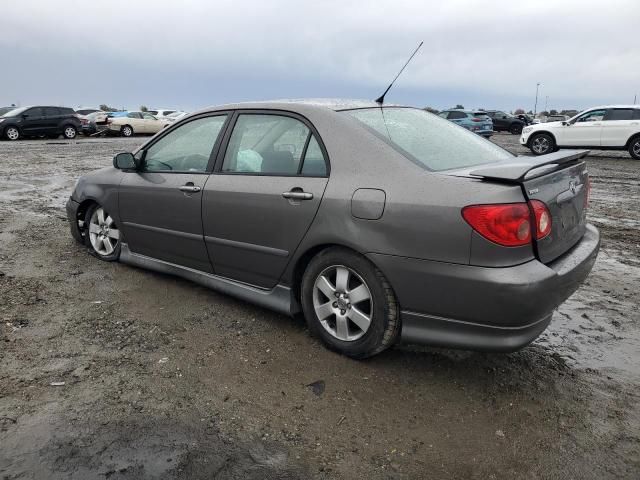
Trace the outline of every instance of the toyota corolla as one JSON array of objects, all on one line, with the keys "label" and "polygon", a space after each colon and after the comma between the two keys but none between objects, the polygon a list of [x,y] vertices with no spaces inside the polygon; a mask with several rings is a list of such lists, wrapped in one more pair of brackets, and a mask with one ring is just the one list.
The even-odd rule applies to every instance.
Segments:
[{"label": "toyota corolla", "polygon": [[419,109],[362,102],[308,102],[239,103],[200,111],[176,122],[133,152],[117,154],[111,166],[80,178],[67,204],[71,233],[99,259],[125,263],[181,277],[291,316],[303,314],[311,332],[332,349],[355,358],[369,357],[400,341],[469,349],[511,352],[532,342],[549,324],[554,310],[579,287],[593,266],[600,244],[598,231],[587,222],[589,183],[584,151],[564,151],[538,157],[519,157],[456,125]]}]

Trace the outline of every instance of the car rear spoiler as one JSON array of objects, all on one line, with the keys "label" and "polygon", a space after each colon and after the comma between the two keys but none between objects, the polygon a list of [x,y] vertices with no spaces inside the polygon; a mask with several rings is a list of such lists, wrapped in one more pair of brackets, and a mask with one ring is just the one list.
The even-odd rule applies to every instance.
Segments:
[{"label": "car rear spoiler", "polygon": [[[562,165],[579,160],[587,156],[591,152],[588,150],[563,150],[537,157],[527,156],[518,156],[512,161],[499,163],[474,170],[469,172],[470,175],[481,177],[488,180],[495,180],[512,183],[520,183],[526,179],[536,178],[556,169],[560,169]],[[541,170],[537,172],[532,172],[537,169]]]}]

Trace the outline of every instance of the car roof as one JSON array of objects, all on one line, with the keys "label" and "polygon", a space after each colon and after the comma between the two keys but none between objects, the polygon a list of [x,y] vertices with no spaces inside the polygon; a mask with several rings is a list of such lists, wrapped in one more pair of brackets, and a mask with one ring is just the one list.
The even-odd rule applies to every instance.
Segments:
[{"label": "car roof", "polygon": [[[334,99],[283,99],[279,100],[247,102],[232,103],[204,109],[194,113],[205,113],[210,111],[244,109],[271,109],[286,110],[301,113],[310,109],[332,110],[336,111],[367,108],[376,108],[381,106],[378,103],[368,100]],[[384,107],[406,107],[405,105],[391,104],[384,104]]]},{"label": "car roof", "polygon": [[640,109],[640,105],[636,104],[635,105],[629,104],[620,104],[616,105],[605,105],[590,107],[582,111],[600,109],[620,108],[631,109]]}]

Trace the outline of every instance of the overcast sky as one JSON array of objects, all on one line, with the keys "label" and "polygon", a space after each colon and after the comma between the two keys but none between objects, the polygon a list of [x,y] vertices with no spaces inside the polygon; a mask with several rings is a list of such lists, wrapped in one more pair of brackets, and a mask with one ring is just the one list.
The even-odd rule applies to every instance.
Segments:
[{"label": "overcast sky", "polygon": [[0,17],[0,105],[56,104],[76,107],[102,104],[131,108],[141,106],[192,109],[228,102],[280,98],[329,97],[374,99],[381,93],[420,41],[425,44],[386,99],[391,102],[445,108],[460,103],[468,108],[533,109],[537,82],[541,83],[537,110],[543,109],[548,95],[548,108],[579,108],[608,103],[632,103],[636,93],[640,94],[640,0],[434,1],[400,1],[222,0],[132,0],[82,1],[23,0],[2,2]]}]

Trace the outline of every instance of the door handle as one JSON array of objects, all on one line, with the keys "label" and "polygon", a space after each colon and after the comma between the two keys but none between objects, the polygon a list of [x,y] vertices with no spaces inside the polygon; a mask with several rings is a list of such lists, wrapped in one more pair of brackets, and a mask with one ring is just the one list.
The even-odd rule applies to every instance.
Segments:
[{"label": "door handle", "polygon": [[287,199],[298,200],[309,200],[313,199],[313,194],[309,192],[297,191],[290,191],[288,192],[284,192],[283,191],[282,196]]},{"label": "door handle", "polygon": [[194,193],[199,192],[201,191],[201,187],[193,185],[194,184],[190,183],[179,187],[179,191],[180,190],[184,192]]}]

